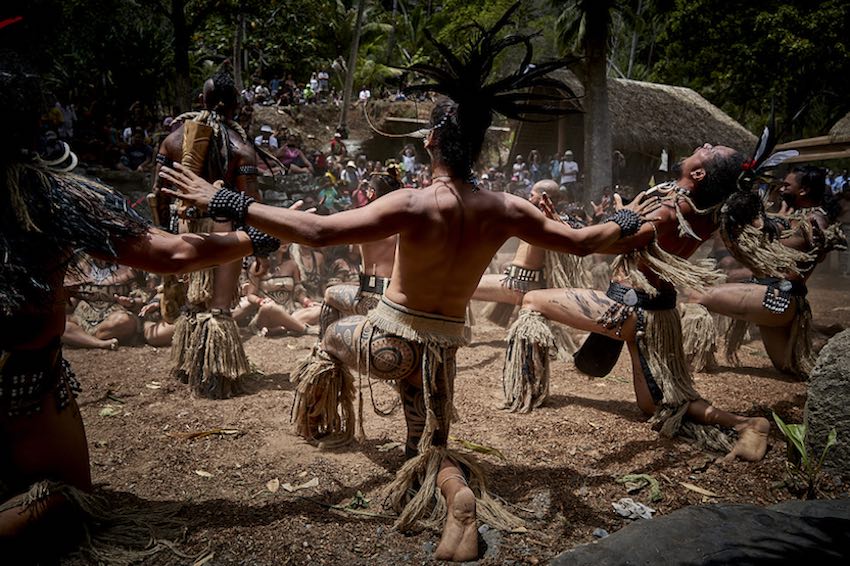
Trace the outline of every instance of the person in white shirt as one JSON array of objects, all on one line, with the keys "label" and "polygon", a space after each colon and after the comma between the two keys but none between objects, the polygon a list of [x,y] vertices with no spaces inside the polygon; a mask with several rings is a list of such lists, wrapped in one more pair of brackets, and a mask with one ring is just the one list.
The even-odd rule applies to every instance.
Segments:
[{"label": "person in white shirt", "polygon": [[361,90],[358,97],[359,102],[364,105],[368,102],[371,97],[371,93],[368,88],[364,86]]},{"label": "person in white shirt", "polygon": [[570,201],[575,201],[575,188],[579,171],[578,165],[573,158],[573,153],[570,149],[564,152],[563,160],[560,163],[560,182],[561,190],[567,193]]}]

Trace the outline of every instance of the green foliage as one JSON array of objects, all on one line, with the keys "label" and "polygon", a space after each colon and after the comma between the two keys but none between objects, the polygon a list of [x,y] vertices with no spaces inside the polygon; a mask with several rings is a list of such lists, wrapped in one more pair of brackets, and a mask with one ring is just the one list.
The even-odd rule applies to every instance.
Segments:
[{"label": "green foliage", "polygon": [[850,90],[850,3],[840,0],[792,0],[779,3],[769,0],[731,0],[718,9],[717,3],[707,0],[678,0],[661,39],[663,58],[650,75],[657,80],[693,87],[754,131],[762,126],[769,112],[771,100],[775,100],[779,125],[786,130],[785,138],[821,134],[850,107],[847,95]]},{"label": "green foliage", "polygon": [[[590,12],[602,15],[608,23],[608,74],[692,87],[755,132],[762,127],[774,99],[783,140],[823,133],[850,108],[850,5],[846,0],[730,0],[721,5],[710,0],[524,0],[517,14],[515,31],[536,31],[535,51],[544,57],[580,48]],[[190,84],[198,87],[203,77],[233,55],[235,35],[240,14],[246,19],[244,78],[292,75],[303,84],[313,71],[337,61],[341,72],[330,75],[339,88],[354,31],[356,0],[177,0],[29,0],[20,7],[29,36],[15,43],[32,45],[31,55],[55,92],[88,89],[117,110],[125,110],[131,101],[172,104]],[[514,0],[368,0],[355,78],[373,88],[400,80],[391,67],[426,62],[433,56],[433,47],[425,40],[424,29],[431,29],[438,39],[457,49],[469,38],[469,24],[491,25]],[[512,66],[520,53],[509,52],[497,65]],[[12,25],[4,31],[5,37],[17,37]],[[184,77],[178,94],[177,77]]]},{"label": "green foliage", "polygon": [[632,493],[640,490],[648,486],[650,487],[650,502],[657,502],[662,500],[662,496],[659,481],[649,474],[628,474],[615,481],[626,486],[628,493]]},{"label": "green foliage", "polygon": [[774,412],[773,419],[789,443],[787,464],[790,478],[793,482],[804,485],[808,498],[815,498],[823,463],[830,448],[836,444],[837,434],[835,427],[830,432],[820,457],[816,460],[809,453],[805,442],[806,428],[805,424],[787,424]]}]

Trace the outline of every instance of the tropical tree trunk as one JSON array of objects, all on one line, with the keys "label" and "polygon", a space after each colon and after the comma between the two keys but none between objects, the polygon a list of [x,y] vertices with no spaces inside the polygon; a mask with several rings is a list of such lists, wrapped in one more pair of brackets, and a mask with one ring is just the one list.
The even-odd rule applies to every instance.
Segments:
[{"label": "tropical tree trunk", "polygon": [[190,38],[190,31],[187,23],[185,11],[185,0],[171,0],[171,18],[174,34],[174,56],[175,80],[178,110],[182,112],[189,110],[191,106],[191,86],[189,52]]},{"label": "tropical tree trunk", "polygon": [[398,0],[393,0],[392,15],[391,20],[392,26],[389,34],[385,56],[385,64],[390,65],[392,64],[392,57],[396,41],[396,29],[398,6]]},{"label": "tropical tree trunk", "polygon": [[603,188],[612,186],[612,151],[611,124],[608,103],[607,74],[607,58],[608,30],[607,5],[601,8],[591,7],[587,11],[584,44],[585,58],[585,106],[584,129],[585,141],[583,166],[585,174],[581,202],[598,198]]},{"label": "tropical tree trunk", "polygon": [[234,80],[237,91],[241,92],[244,88],[243,77],[243,46],[244,24],[245,19],[244,14],[240,12],[237,18],[237,22],[234,40],[233,57],[232,55],[233,64]]},{"label": "tropical tree trunk", "polygon": [[347,68],[339,126],[340,129],[347,131],[347,122],[348,110],[351,103],[354,78],[356,66],[363,15],[365,7],[366,0],[358,0],[358,6],[355,26]]}]

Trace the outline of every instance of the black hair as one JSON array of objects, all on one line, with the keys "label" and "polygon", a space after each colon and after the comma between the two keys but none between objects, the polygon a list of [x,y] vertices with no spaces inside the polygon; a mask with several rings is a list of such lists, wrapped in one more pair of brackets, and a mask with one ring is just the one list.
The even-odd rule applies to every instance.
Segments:
[{"label": "black hair", "polygon": [[790,173],[795,174],[798,182],[801,186],[806,188],[809,199],[815,202],[822,202],[826,193],[826,175],[824,169],[813,165],[800,165],[792,168]]},{"label": "black hair", "polygon": [[401,188],[400,172],[397,165],[393,164],[387,166],[386,171],[379,173],[373,173],[370,177],[368,182],[370,187],[375,190],[376,197],[378,198],[396,190]]},{"label": "black hair", "polygon": [[829,220],[834,222],[841,212],[841,207],[837,200],[831,192],[827,190],[826,181],[826,169],[811,165],[800,165],[792,168],[790,173],[795,174],[799,184],[807,189],[807,196],[812,202],[821,206],[826,213]]},{"label": "black hair", "polygon": [[492,120],[492,115],[489,110],[485,112],[468,112],[461,117],[459,105],[447,97],[441,97],[436,103],[431,113],[432,139],[434,143],[431,151],[435,160],[448,166],[454,175],[464,178],[471,176],[473,167],[481,152],[486,132]]},{"label": "black hair", "polygon": [[235,109],[237,105],[238,95],[233,77],[230,73],[223,71],[218,71],[208,80],[212,82],[212,89],[204,93],[204,100],[206,108],[220,112],[224,110]]},{"label": "black hair", "polygon": [[699,208],[704,209],[719,204],[737,190],[738,186],[737,182],[742,170],[745,159],[744,155],[736,151],[730,154],[716,154],[713,159],[704,163],[705,177],[699,184],[698,190],[692,196],[694,204]]},{"label": "black hair", "polygon": [[[563,104],[564,100],[574,95],[569,85],[548,75],[552,72],[568,65],[574,60],[564,59],[533,64],[532,36],[520,34],[506,35],[502,33],[520,6],[520,2],[515,2],[490,29],[473,22],[468,28],[468,41],[466,47],[457,53],[433,37],[427,28],[423,32],[440,56],[434,63],[416,63],[407,68],[432,81],[405,87],[407,93],[433,92],[447,97],[438,101],[431,113],[434,158],[449,167],[453,175],[466,178],[472,176],[472,168],[481,152],[486,132],[492,122],[494,111],[510,119],[530,120],[561,115],[575,111]],[[526,51],[518,67],[511,73],[497,78],[493,76],[494,63],[501,53],[514,46],[520,46]],[[548,93],[534,92],[536,87],[547,89]]]}]

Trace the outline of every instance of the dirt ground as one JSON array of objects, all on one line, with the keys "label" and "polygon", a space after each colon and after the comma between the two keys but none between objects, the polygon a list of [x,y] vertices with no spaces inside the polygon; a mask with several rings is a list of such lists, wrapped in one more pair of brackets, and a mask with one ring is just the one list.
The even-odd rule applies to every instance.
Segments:
[{"label": "dirt ground", "polygon": [[[289,420],[294,392],[287,375],[312,346],[315,338],[247,338],[244,346],[261,375],[247,380],[247,394],[221,402],[192,398],[185,386],[169,378],[168,350],[129,346],[116,352],[69,350],[65,353],[85,388],[79,399],[87,429],[93,476],[117,505],[138,500],[180,502],[188,527],[181,547],[190,553],[211,555],[207,565],[327,564],[415,564],[432,562],[431,553],[439,538],[435,531],[406,536],[391,530],[392,519],[331,509],[331,505],[347,506],[360,492],[369,502],[364,512],[381,515],[382,491],[404,460],[401,447],[405,429],[400,408],[386,419],[366,411],[366,442],[336,451],[320,451],[294,435]],[[635,404],[626,353],[608,378],[590,379],[578,373],[570,362],[553,364],[551,396],[546,405],[528,416],[497,410],[506,331],[479,318],[472,346],[459,351],[456,404],[460,419],[453,427],[452,436],[498,449],[506,459],[479,454],[494,491],[528,522],[527,533],[485,533],[481,564],[538,564],[573,546],[593,540],[594,528],[616,531],[628,523],[614,512],[610,503],[629,496],[665,514],[683,506],[711,502],[770,504],[794,497],[781,484],[785,468],[785,443],[774,426],[766,459],[757,463],[714,464],[714,457],[680,441],[664,439],[652,431]],[[807,387],[774,372],[759,342],[745,346],[743,366],[695,376],[697,390],[721,408],[744,414],[769,416],[773,410],[788,422],[801,422]],[[850,326],[847,292],[825,287],[823,278],[814,280],[810,296],[817,323]],[[616,480],[629,473],[648,473],[660,481],[662,501],[650,504],[648,489],[630,495]],[[392,404],[392,391],[384,384],[375,384],[377,403],[385,408]],[[185,564],[193,562],[161,552],[146,564]],[[825,487],[825,496],[846,495],[848,486],[832,480]],[[185,434],[228,428],[239,432],[187,439]],[[682,481],[716,494],[708,497],[683,487]],[[315,485],[289,493],[286,486]]]}]

